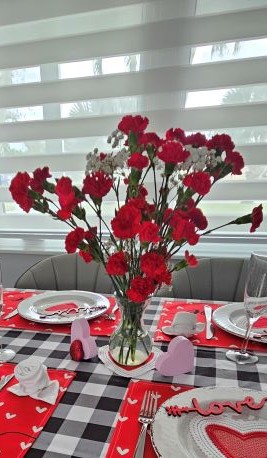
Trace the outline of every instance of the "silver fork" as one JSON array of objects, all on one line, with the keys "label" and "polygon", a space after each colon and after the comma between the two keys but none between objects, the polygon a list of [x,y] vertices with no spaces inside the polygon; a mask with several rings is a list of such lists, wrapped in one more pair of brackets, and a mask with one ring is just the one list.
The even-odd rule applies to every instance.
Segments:
[{"label": "silver fork", "polygon": [[104,314],[104,318],[108,320],[115,321],[116,319],[116,315],[115,313],[118,309],[119,308],[117,304],[115,304],[112,309],[111,312],[107,313]]},{"label": "silver fork", "polygon": [[147,428],[153,421],[154,416],[157,410],[158,394],[151,391],[146,391],[143,399],[138,420],[142,425],[142,426],[136,447],[133,458],[143,458],[144,454],[144,450]]}]

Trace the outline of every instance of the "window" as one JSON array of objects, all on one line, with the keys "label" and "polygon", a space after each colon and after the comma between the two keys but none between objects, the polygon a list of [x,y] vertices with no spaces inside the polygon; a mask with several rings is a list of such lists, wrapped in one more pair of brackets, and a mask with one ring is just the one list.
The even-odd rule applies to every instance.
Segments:
[{"label": "window", "polygon": [[[231,177],[217,185],[202,205],[212,228],[249,211],[263,201],[265,216],[267,211],[267,120],[267,43],[266,26],[267,0],[242,1],[192,0],[122,0],[95,2],[83,1],[21,0],[17,2],[2,2],[0,24],[0,203],[1,222],[0,231],[29,232],[39,230],[43,232],[65,231],[63,224],[31,211],[28,215],[22,212],[12,200],[8,188],[11,179],[18,170],[32,171],[37,167],[48,165],[53,173],[71,175],[77,183],[81,182],[86,161],[86,153],[96,147],[107,149],[106,138],[116,126],[122,115],[129,113],[142,113],[150,117],[151,129],[163,133],[169,127],[181,127],[188,132],[202,131],[209,137],[216,133],[229,133],[236,144],[236,149],[244,155],[246,168],[242,176]],[[231,226],[224,230],[224,237],[233,233],[246,236],[248,226]],[[106,201],[106,214],[112,217],[113,201]],[[265,236],[262,228],[257,237]]]}]

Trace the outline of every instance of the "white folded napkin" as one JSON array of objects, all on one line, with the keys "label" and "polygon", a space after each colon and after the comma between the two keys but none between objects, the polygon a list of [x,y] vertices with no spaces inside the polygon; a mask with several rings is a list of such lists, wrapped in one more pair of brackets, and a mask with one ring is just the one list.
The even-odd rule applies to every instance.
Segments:
[{"label": "white folded napkin", "polygon": [[14,368],[14,374],[19,383],[8,388],[9,391],[19,396],[29,396],[35,399],[41,400],[51,404],[55,404],[59,389],[59,384],[58,380],[50,381],[47,371],[47,367],[34,357],[31,357],[21,362]]}]

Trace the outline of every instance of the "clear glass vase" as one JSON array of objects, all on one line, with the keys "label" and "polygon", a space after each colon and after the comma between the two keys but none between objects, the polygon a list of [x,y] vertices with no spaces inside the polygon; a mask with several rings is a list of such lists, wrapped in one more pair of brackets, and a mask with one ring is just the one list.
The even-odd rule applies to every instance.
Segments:
[{"label": "clear glass vase", "polygon": [[111,335],[109,343],[109,350],[112,357],[119,364],[127,366],[136,366],[141,364],[147,360],[151,353],[152,349],[152,340],[143,323],[143,313],[150,300],[139,303],[132,302],[126,297],[116,297],[121,315],[121,320],[118,327],[112,335]]}]

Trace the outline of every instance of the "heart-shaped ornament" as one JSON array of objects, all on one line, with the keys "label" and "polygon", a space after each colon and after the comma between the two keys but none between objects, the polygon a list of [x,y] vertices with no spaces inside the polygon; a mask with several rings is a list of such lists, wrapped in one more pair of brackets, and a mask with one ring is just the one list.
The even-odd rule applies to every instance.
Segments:
[{"label": "heart-shaped ornament", "polygon": [[173,339],[169,344],[167,352],[163,353],[157,358],[155,366],[158,371],[163,375],[168,376],[175,376],[189,372],[193,369],[194,365],[194,351],[193,344],[186,338],[182,336],[178,336]]}]

